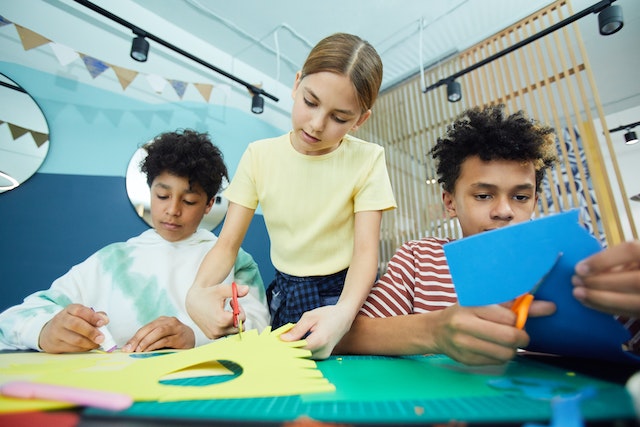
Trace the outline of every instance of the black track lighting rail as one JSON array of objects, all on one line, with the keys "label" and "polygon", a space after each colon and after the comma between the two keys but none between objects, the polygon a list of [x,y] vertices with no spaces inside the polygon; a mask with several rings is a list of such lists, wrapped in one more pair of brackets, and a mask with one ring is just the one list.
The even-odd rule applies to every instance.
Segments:
[{"label": "black track lighting rail", "polygon": [[623,125],[613,129],[609,129],[609,133],[621,131],[636,128],[634,127],[640,126],[640,121],[636,122],[625,125]]},{"label": "black track lighting rail", "polygon": [[441,79],[435,83],[422,90],[424,94],[443,85],[445,85],[466,74],[495,60],[549,34],[592,13],[597,13],[609,6],[617,0],[603,0],[545,29],[515,44],[472,65],[445,78]]},{"label": "black track lighting rail", "polygon": [[135,34],[149,39],[179,54],[192,60],[217,73],[222,75],[227,78],[246,87],[253,95],[263,95],[277,102],[280,100],[277,97],[252,84],[249,83],[235,76],[172,44],[144,30],[87,0],[73,0],[76,2],[123,26],[127,27]]}]

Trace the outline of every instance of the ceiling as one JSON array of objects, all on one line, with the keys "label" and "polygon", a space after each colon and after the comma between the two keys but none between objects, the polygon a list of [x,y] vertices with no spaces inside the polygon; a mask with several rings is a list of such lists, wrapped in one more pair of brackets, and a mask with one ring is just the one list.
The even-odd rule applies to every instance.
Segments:
[{"label": "ceiling", "polygon": [[[530,0],[526,2],[509,0],[456,0],[450,1],[420,0],[369,0],[363,1],[325,0],[321,1],[281,0],[274,3],[261,0],[226,1],[210,0],[178,0],[174,1],[132,0],[151,12],[182,28],[187,28],[191,34],[223,50],[238,60],[242,61],[278,80],[289,87],[311,48],[324,37],[336,32],[350,32],[368,40],[381,55],[384,65],[383,89],[417,73],[419,69],[476,43],[550,3],[550,0]],[[419,52],[422,33],[422,58]]]},{"label": "ceiling", "polygon": [[[311,47],[324,37],[335,32],[348,32],[356,34],[369,41],[381,55],[384,66],[383,90],[416,74],[420,68],[436,64],[451,55],[468,48],[549,4],[552,0],[393,0],[325,0],[321,2],[298,0],[279,0],[275,2],[260,0],[227,1],[211,0],[131,0],[150,13],[188,32],[199,39],[227,53],[236,61],[241,61],[288,87],[293,83],[295,74],[301,67]],[[627,39],[634,40],[634,35],[640,37],[640,8],[636,0],[618,0],[625,13]],[[598,34],[596,16],[592,14],[579,20],[585,43],[604,43],[603,37]],[[594,4],[597,0],[571,0],[572,10],[576,13]],[[597,63],[610,64],[609,60],[598,58]],[[640,66],[640,55],[635,55],[635,65]],[[602,54],[617,50],[604,48]]]}]

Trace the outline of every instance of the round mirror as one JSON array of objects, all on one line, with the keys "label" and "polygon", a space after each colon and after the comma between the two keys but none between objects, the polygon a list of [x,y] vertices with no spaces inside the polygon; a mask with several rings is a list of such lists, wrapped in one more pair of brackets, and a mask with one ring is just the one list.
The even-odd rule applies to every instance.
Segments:
[{"label": "round mirror", "polygon": [[4,75],[0,73],[0,135],[0,193],[16,188],[34,174],[42,164],[47,154],[49,147],[49,129],[43,113],[33,98],[19,85]]},{"label": "round mirror", "polygon": [[[153,228],[150,212],[150,202],[151,198],[149,186],[147,184],[146,177],[140,170],[140,164],[146,155],[146,151],[140,147],[133,155],[129,163],[126,174],[126,187],[128,196],[137,214],[149,225]],[[223,178],[222,188],[215,197],[214,203],[209,213],[204,216],[199,226],[211,231],[221,223],[227,211],[229,201],[221,195],[228,184],[227,180]]]}]

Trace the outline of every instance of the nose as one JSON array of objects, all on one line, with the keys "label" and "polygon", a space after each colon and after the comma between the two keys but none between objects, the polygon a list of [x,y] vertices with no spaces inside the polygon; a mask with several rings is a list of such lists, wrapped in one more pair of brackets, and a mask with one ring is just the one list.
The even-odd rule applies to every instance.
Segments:
[{"label": "nose", "polygon": [[181,211],[180,206],[180,200],[176,198],[170,201],[167,205],[166,213],[171,216],[179,216]]},{"label": "nose", "polygon": [[506,221],[510,221],[514,219],[514,211],[511,204],[512,200],[509,196],[504,196],[502,197],[497,197],[491,213],[492,219]]},{"label": "nose", "polygon": [[322,132],[325,126],[325,124],[326,120],[324,112],[318,111],[314,114],[313,114],[309,122],[309,123],[311,127],[314,132]]}]

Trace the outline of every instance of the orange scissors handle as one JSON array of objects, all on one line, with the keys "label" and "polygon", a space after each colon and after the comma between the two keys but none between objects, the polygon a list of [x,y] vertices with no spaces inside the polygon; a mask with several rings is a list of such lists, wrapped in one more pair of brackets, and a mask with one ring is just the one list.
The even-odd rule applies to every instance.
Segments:
[{"label": "orange scissors handle", "polygon": [[534,298],[533,294],[527,293],[520,296],[516,299],[510,309],[517,315],[516,322],[516,327],[519,329],[523,329],[527,319],[530,306]]}]

